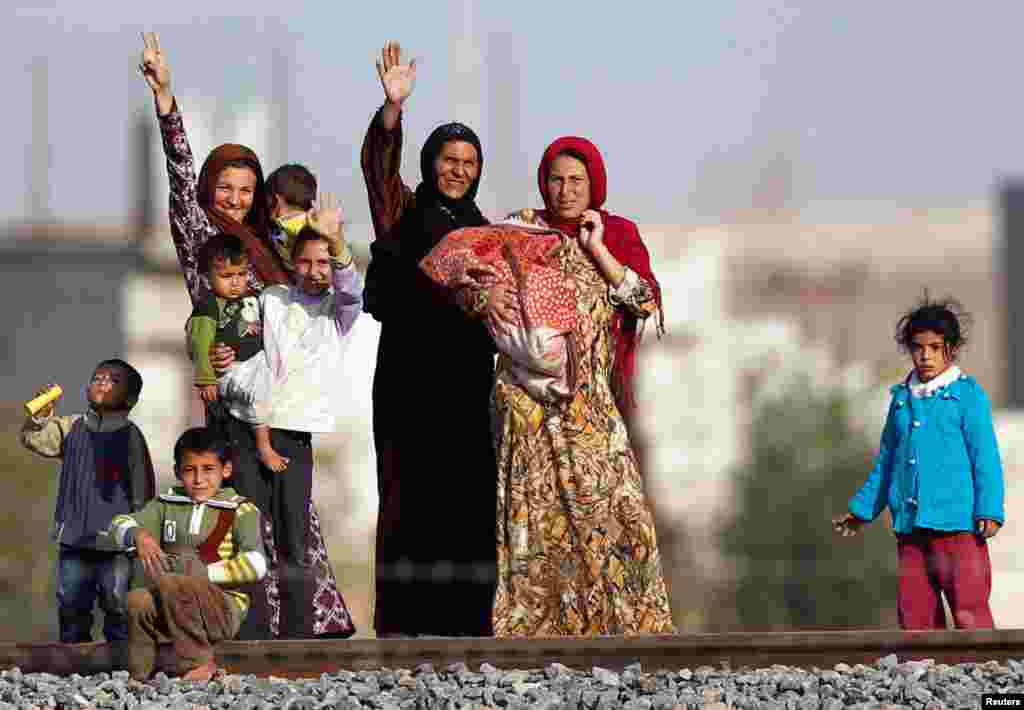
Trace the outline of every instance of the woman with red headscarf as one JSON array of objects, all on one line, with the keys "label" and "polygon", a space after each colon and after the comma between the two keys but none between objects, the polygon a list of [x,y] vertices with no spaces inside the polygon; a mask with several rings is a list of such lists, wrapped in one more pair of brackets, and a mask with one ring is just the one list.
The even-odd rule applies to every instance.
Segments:
[{"label": "woman with red headscarf", "polygon": [[[312,452],[305,432],[272,431],[286,440],[292,461],[284,472],[276,473],[259,465],[251,427],[226,415],[223,425],[235,451],[234,487],[254,500],[264,512],[264,541],[272,565],[261,589],[252,594],[252,605],[238,637],[244,639],[275,637],[347,637],[356,631],[333,574],[315,507],[311,499]],[[170,70],[156,33],[143,33],[145,47],[139,68],[153,92],[170,181],[170,219],[172,236],[192,304],[202,301],[210,287],[198,261],[201,248],[211,236],[224,232],[235,236],[243,242],[249,257],[248,283],[254,293],[269,285],[291,283],[283,264],[270,241],[268,207],[262,170],[257,156],[247,146],[224,144],[211,151],[196,179],[193,157],[170,84]],[[308,526],[294,547],[305,552],[286,554],[286,544],[275,540],[272,523],[280,508],[290,503],[307,513]],[[225,364],[234,358],[215,357],[210,359]],[[298,489],[287,494],[281,492],[286,487]],[[278,482],[298,483],[302,485],[274,485]],[[284,559],[302,555],[302,560]]]},{"label": "woman with red headscarf", "polygon": [[[600,152],[584,138],[566,137],[556,140],[545,152],[537,175],[546,210],[521,212],[523,219],[556,228],[571,238],[559,256],[559,269],[576,291],[577,323],[571,334],[572,366],[569,397],[556,401],[537,401],[517,382],[507,355],[499,356],[493,399],[498,465],[498,585],[493,614],[495,636],[527,636],[674,633],[651,509],[645,501],[641,478],[621,412],[633,406],[632,384],[641,324],[653,315],[661,329],[660,290],[635,223],[600,210],[606,198],[606,172]],[[486,302],[483,294],[461,299],[469,304]]]}]

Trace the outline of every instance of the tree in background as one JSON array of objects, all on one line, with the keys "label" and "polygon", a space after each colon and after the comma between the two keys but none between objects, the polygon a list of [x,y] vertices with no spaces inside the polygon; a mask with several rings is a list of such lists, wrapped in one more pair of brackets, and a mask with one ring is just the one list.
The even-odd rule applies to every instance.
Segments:
[{"label": "tree in background", "polygon": [[853,539],[843,539],[834,534],[829,519],[845,510],[849,498],[866,478],[872,465],[874,448],[863,433],[852,427],[849,395],[837,389],[813,387],[809,378],[796,379],[794,383],[755,404],[751,432],[751,460],[734,472],[735,511],[720,533],[722,553],[736,564],[735,605],[738,624],[745,630],[813,629],[894,626],[897,577],[894,540],[889,523],[878,520]]}]

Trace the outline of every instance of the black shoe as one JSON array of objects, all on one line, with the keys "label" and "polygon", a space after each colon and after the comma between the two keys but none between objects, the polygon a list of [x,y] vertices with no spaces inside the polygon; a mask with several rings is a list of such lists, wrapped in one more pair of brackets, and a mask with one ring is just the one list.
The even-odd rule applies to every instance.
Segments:
[{"label": "black shoe", "polygon": [[353,628],[349,631],[337,632],[331,632],[317,635],[312,638],[318,640],[347,639],[354,635],[357,629]]}]

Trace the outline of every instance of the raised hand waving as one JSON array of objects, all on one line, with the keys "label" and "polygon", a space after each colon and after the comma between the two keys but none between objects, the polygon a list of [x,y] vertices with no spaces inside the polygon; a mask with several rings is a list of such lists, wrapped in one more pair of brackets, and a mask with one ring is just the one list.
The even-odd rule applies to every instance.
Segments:
[{"label": "raised hand waving", "polygon": [[307,222],[310,228],[327,238],[329,242],[329,251],[334,256],[340,256],[343,247],[342,224],[342,211],[338,205],[338,201],[335,193],[325,192],[320,194],[315,206],[307,212]]},{"label": "raised hand waving", "polygon": [[408,64],[401,64],[401,48],[399,42],[387,41],[382,50],[382,59],[376,62],[378,74],[388,102],[401,106],[412,92],[416,76],[416,59],[410,60]]}]

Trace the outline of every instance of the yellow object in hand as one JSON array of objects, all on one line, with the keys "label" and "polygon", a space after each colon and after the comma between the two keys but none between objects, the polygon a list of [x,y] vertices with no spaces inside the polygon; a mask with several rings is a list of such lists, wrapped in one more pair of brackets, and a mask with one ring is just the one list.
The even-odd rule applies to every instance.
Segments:
[{"label": "yellow object in hand", "polygon": [[54,385],[42,393],[24,404],[26,412],[29,416],[34,416],[42,410],[62,396],[63,392],[62,388],[58,385]]}]

